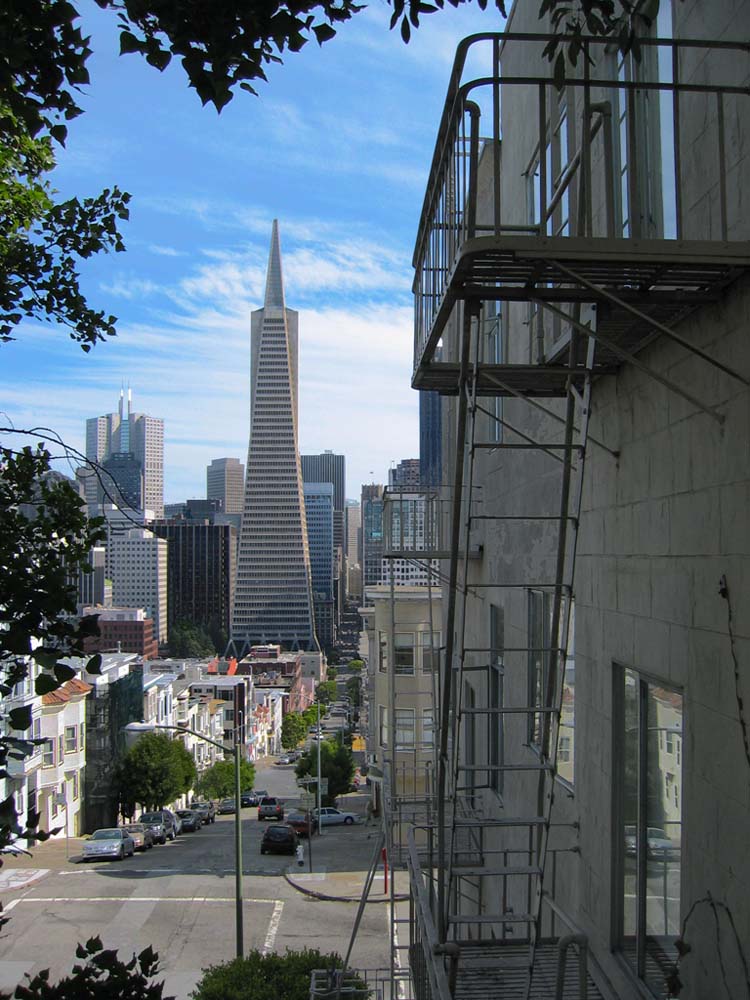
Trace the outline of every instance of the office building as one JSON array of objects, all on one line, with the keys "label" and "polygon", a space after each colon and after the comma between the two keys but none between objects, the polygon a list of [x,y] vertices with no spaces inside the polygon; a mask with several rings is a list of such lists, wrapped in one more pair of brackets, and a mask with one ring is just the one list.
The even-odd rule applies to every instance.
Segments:
[{"label": "office building", "polygon": [[298,443],[298,313],[285,306],[278,224],[274,220],[263,308],[252,313],[251,342],[251,416],[244,502],[231,627],[231,641],[240,657],[252,645],[269,642],[300,649],[316,648],[310,564]]},{"label": "office building", "polygon": [[112,539],[110,547],[110,563],[112,578],[114,604],[121,607],[144,608],[147,616],[153,619],[155,639],[159,643],[166,643],[168,630],[167,603],[168,590],[167,583],[167,542],[147,529],[131,528],[123,534]]},{"label": "office building", "polygon": [[362,585],[365,601],[367,588],[380,583],[382,576],[383,538],[383,486],[376,484],[366,484],[362,486],[361,503],[362,533]]},{"label": "office building", "polygon": [[[126,401],[125,391],[121,389],[118,412],[88,419],[86,423],[86,459],[100,467],[115,454],[129,456],[131,461],[140,463],[142,479],[142,497],[138,509],[149,509],[158,517],[163,516],[164,421],[132,410],[132,392],[128,388]],[[109,488],[107,476],[85,475],[83,481],[87,502],[90,506],[104,502],[118,504],[117,493]],[[135,495],[131,485],[134,475],[132,467],[127,473],[128,493]]]},{"label": "office building", "polygon": [[418,487],[420,484],[420,463],[419,459],[404,459],[394,467],[389,470],[389,486],[404,487]]},{"label": "office building", "polygon": [[344,524],[345,554],[350,565],[360,563],[359,547],[361,524],[361,506],[359,501],[347,500],[345,504],[344,513],[345,517]]},{"label": "office building", "polygon": [[333,507],[334,489],[331,483],[312,483],[304,482],[304,494],[308,540],[309,546],[316,631],[319,642],[325,649],[334,643],[334,558],[333,535]]},{"label": "office building", "polygon": [[232,526],[212,524],[208,521],[186,520],[171,522],[157,521],[152,524],[153,533],[168,542],[167,592],[168,625],[181,621],[191,622],[208,628],[221,630],[228,636],[236,567],[237,530]]},{"label": "office building", "polygon": [[207,468],[207,499],[221,501],[223,513],[231,514],[242,513],[244,494],[244,466],[238,459],[230,457],[213,459]]}]

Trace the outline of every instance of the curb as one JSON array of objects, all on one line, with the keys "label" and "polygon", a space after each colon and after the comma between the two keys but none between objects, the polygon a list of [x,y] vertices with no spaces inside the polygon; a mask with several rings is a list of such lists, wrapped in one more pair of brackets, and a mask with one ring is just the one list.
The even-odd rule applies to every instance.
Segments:
[{"label": "curb", "polygon": [[[309,897],[324,901],[347,902],[361,902],[361,896],[339,896],[310,889],[297,883],[286,873],[284,873],[284,878],[287,883],[299,892]],[[391,896],[379,899],[368,898],[365,902],[369,904],[386,903],[391,902]],[[408,901],[410,895],[402,894],[396,894],[393,898],[393,902],[401,902]]]}]

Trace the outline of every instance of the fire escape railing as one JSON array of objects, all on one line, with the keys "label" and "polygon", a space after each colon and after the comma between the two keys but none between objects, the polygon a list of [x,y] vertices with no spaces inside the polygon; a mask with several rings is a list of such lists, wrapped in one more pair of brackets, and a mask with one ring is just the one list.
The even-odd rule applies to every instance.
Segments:
[{"label": "fire escape railing", "polygon": [[[570,253],[591,252],[576,242],[596,240],[598,253],[616,255],[622,247],[641,252],[641,265],[631,263],[631,282],[642,285],[654,278],[645,243],[635,246],[632,240],[666,242],[705,257],[706,242],[727,259],[748,244],[739,238],[728,204],[731,101],[748,97],[747,62],[725,58],[727,53],[750,53],[749,43],[645,38],[640,41],[644,55],[633,79],[618,69],[610,42],[593,36],[584,38],[578,71],[570,71],[559,87],[540,51],[551,36],[510,33],[472,35],[459,44],[442,117],[422,211],[414,255],[415,334],[414,372],[431,360],[457,297],[467,297],[456,269],[462,267],[462,254],[495,250],[495,264],[488,255],[465,277],[479,298],[528,300],[530,274],[523,262],[532,248],[523,241],[550,240],[568,244]],[[501,126],[502,100],[521,88],[529,98],[529,110],[517,127],[523,131],[523,146],[537,150],[536,174],[528,181],[535,190],[533,211],[525,212],[516,199],[502,199],[502,142],[515,142],[514,124]],[[660,132],[661,163],[650,165],[651,173],[661,173],[664,224],[655,225],[639,173],[635,168],[618,175],[617,161],[635,163],[643,137],[638,131],[647,115],[639,109],[650,99],[671,124]],[[706,233],[704,220],[695,219],[695,204],[684,204],[683,192],[694,178],[694,153],[685,140],[699,107],[715,118],[715,139],[702,159],[703,189],[716,203]],[[656,278],[651,295],[668,299],[674,290],[684,305],[692,299],[704,301],[712,286],[730,279],[720,261],[713,270],[685,273],[675,270],[664,279]],[[572,105],[569,110],[591,126],[580,130],[579,146],[555,172],[548,155],[553,136],[552,103],[563,91]],[[532,275],[536,294],[552,302],[593,301],[599,292],[580,286],[578,280],[553,269],[554,275]],[[477,153],[491,155],[483,202],[492,205],[491,212],[477,214],[477,190],[472,178]],[[560,226],[562,200],[575,197],[574,177],[581,176],[584,204]],[[711,61],[711,70],[700,78],[723,82],[695,82],[693,53]],[[513,73],[520,44],[528,50],[524,66],[539,68],[539,73]],[[488,73],[465,79],[467,65],[476,66],[477,58],[485,60]],[[473,240],[496,239],[495,247],[474,246]],[[626,220],[619,198],[627,200]],[[497,265],[505,253],[505,267]]]}]

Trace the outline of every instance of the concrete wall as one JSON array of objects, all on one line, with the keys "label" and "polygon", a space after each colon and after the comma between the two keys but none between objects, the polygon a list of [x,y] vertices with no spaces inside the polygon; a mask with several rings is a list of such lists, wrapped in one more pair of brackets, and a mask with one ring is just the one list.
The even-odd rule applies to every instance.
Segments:
[{"label": "concrete wall", "polygon": [[[681,961],[682,997],[692,1000],[709,995],[725,973],[730,995],[743,996],[742,962],[724,906],[732,913],[739,942],[750,942],[750,866],[746,844],[750,822],[750,767],[739,716],[738,695],[750,700],[747,665],[750,654],[750,394],[745,386],[663,338],[641,352],[640,359],[722,414],[722,425],[632,366],[594,382],[591,433],[619,457],[589,443],[575,583],[575,774],[573,784],[557,782],[551,844],[558,852],[554,893],[588,935],[595,958],[619,998],[667,994],[645,993],[619,953],[616,911],[623,847],[617,788],[622,779],[622,722],[617,713],[625,668],[636,672],[658,690],[682,696],[681,871],[676,886],[681,919],[709,892],[718,904],[719,948],[711,907],[699,902],[685,933],[693,951]],[[543,453],[499,451],[477,455],[474,474],[483,513],[556,513],[559,502],[559,464]],[[530,586],[554,579],[556,525],[483,521],[470,540],[484,552],[471,568],[471,580],[483,584],[523,580]],[[696,103],[682,135],[686,170],[682,198],[691,211],[685,235],[693,239],[718,238],[717,183],[711,159],[716,147],[715,106]],[[700,307],[678,330],[689,341],[747,375],[750,371],[750,279],[744,277],[727,289],[718,303]],[[532,97],[519,91],[503,102],[502,194],[508,221],[525,222],[525,170],[533,154],[527,129]],[[750,237],[746,200],[750,182],[750,102],[732,98],[726,102],[729,238]],[[489,647],[491,604],[503,609],[505,647],[529,646],[528,591],[497,587],[469,595],[466,611],[466,646]],[[710,5],[696,1],[675,4],[676,27],[687,37],[735,38],[737,24],[750,24],[750,3],[728,0]],[[536,779],[506,774],[502,793],[486,788],[476,792],[479,808],[524,816],[534,812]],[[506,359],[526,363],[535,358],[527,304],[504,307]],[[561,425],[522,401],[505,400],[502,416],[538,441],[561,441]],[[747,82],[746,63],[729,54],[710,63],[697,54],[684,58],[685,79],[722,71],[725,82]],[[507,653],[505,657],[505,705],[528,704],[528,655]],[[531,762],[527,715],[505,722],[505,761]],[[515,7],[511,30],[538,31],[538,2],[522,0]],[[444,480],[452,481],[455,400],[445,404]],[[526,54],[507,45],[503,67],[534,72]],[[467,674],[477,705],[490,699],[484,673]],[[511,836],[486,834],[485,849],[519,847]],[[490,186],[484,173],[479,218],[491,217]],[[487,761],[487,731],[475,732],[476,760]],[[487,440],[488,423],[480,416],[476,440]],[[446,356],[456,357],[456,341],[446,336]],[[510,895],[517,910],[523,907],[521,891]],[[561,413],[561,403],[544,402],[549,409]],[[721,577],[727,578],[728,594],[720,594]]]}]

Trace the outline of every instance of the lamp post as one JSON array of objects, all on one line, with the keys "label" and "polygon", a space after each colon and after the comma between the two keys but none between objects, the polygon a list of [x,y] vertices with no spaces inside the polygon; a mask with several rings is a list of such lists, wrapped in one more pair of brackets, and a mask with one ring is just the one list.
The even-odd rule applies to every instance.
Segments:
[{"label": "lamp post", "polygon": [[[239,730],[235,727],[233,747],[235,778],[235,913],[236,935],[236,958],[242,958],[244,954],[242,867],[241,810],[241,790]],[[187,727],[143,722],[132,722],[123,727],[124,732],[134,734],[142,734],[159,730],[166,730],[189,734],[226,752],[228,748],[223,744]]]}]

